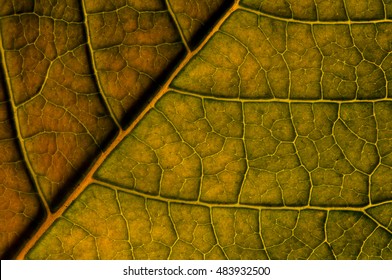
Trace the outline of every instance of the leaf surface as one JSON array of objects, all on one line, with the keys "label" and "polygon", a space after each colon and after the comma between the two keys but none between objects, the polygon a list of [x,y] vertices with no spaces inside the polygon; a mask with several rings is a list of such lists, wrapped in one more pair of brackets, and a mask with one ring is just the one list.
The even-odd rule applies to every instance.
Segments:
[{"label": "leaf surface", "polygon": [[392,74],[392,5],[387,1],[376,0],[350,1],[271,1],[247,0],[230,2],[217,0],[189,1],[89,1],[27,1],[10,1],[1,8],[2,75],[0,95],[0,149],[6,151],[0,155],[2,202],[1,255],[5,257],[36,259],[392,259],[392,118],[391,86]]}]

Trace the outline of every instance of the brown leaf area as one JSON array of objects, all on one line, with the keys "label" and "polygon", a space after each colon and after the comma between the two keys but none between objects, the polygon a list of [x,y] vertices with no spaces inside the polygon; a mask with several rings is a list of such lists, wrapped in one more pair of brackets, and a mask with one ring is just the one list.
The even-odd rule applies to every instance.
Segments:
[{"label": "brown leaf area", "polygon": [[5,256],[8,250],[24,239],[21,235],[24,231],[32,225],[36,225],[41,218],[39,214],[42,214],[42,207],[40,203],[39,198],[30,178],[21,154],[15,132],[12,126],[11,111],[9,101],[5,93],[4,75],[1,69],[0,86],[0,176],[1,180],[0,185],[0,218],[1,222],[0,231],[0,255]]},{"label": "brown leaf area", "polygon": [[36,259],[392,259],[392,160],[392,118],[391,92],[392,72],[392,2],[385,0],[300,0],[277,1],[169,0],[76,0],[54,1],[13,0],[4,2],[0,8],[0,221],[0,257]]}]

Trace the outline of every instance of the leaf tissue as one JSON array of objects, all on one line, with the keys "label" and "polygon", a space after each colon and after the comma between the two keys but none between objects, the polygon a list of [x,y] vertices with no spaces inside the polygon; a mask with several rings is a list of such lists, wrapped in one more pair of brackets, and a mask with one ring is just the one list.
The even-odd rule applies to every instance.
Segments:
[{"label": "leaf tissue", "polygon": [[392,259],[392,0],[188,0],[97,0],[0,0],[0,258],[35,259],[387,259]]}]

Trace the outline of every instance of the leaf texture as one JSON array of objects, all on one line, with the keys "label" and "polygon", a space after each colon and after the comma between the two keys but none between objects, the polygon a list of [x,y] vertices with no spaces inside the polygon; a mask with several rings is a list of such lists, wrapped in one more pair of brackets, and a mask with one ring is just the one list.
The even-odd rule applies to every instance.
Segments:
[{"label": "leaf texture", "polygon": [[243,0],[239,1],[204,0],[200,1],[155,0],[79,1],[26,1],[7,1],[0,10],[1,41],[0,128],[0,157],[1,217],[1,255],[5,258],[52,259],[392,259],[392,90],[392,3],[386,0],[290,1]]}]

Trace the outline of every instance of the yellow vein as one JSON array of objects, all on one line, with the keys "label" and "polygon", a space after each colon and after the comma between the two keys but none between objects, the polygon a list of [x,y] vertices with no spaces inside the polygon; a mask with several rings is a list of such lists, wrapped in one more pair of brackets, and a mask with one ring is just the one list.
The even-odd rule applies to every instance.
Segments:
[{"label": "yellow vein", "polygon": [[144,193],[134,189],[130,189],[122,187],[103,181],[96,179],[92,179],[91,183],[106,187],[114,190],[149,199],[155,200],[168,203],[175,203],[191,205],[198,206],[203,206],[209,208],[237,208],[241,209],[262,210],[288,210],[299,211],[303,210],[336,211],[351,211],[360,212],[364,213],[368,206],[361,206],[357,207],[349,206],[315,206],[311,205],[295,206],[286,206],[288,205],[276,206],[256,205],[236,203],[220,203],[208,202],[192,200],[185,200],[177,198],[168,198],[157,195],[150,194]]},{"label": "yellow vein", "polygon": [[180,35],[184,45],[187,51],[188,54],[189,52],[190,54],[191,50],[188,44],[180,24],[175,13],[172,8],[170,1],[167,0],[165,1],[169,12],[175,24]]},{"label": "yellow vein", "polygon": [[82,11],[83,9],[84,25],[87,39],[88,53],[90,60],[91,67],[94,74],[94,79],[99,91],[108,111],[109,111],[110,115],[117,127],[121,130],[122,128],[107,98],[104,94],[104,91],[99,78],[96,65],[95,62],[92,45],[90,32],[88,22],[88,16],[85,5],[84,1],[81,1]]},{"label": "yellow vein", "polygon": [[219,101],[250,103],[258,102],[261,103],[269,103],[273,102],[288,103],[333,103],[341,104],[352,103],[375,103],[379,102],[392,101],[392,98],[387,97],[383,98],[371,99],[353,99],[347,100],[325,99],[300,99],[278,98],[251,98],[241,99],[238,97],[224,97],[208,95],[181,89],[172,87],[168,90],[185,95],[192,96],[204,99],[209,99]]},{"label": "yellow vein", "polygon": [[388,23],[392,23],[392,19],[380,19],[368,20],[358,21],[348,20],[336,21],[330,20],[332,21],[325,20],[327,21],[311,20],[306,20],[290,18],[286,18],[269,14],[267,13],[242,6],[241,6],[237,9],[244,11],[253,13],[262,16],[281,21],[284,21],[292,23],[308,24],[313,25],[327,25],[348,24],[350,25],[355,24],[367,24]]}]

